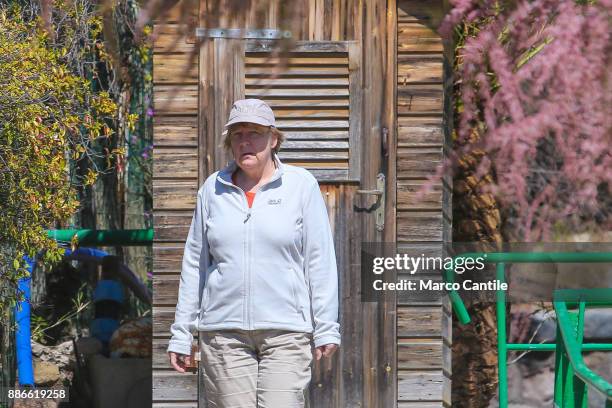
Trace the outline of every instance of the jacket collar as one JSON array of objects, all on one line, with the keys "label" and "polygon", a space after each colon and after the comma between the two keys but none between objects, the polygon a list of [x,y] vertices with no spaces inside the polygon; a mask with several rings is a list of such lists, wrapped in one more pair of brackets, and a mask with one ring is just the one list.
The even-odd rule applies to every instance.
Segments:
[{"label": "jacket collar", "polygon": [[[238,167],[235,160],[231,160],[224,168],[220,170],[217,176],[217,180],[227,185],[234,186],[232,179],[232,175]],[[285,165],[281,162],[276,153],[273,153],[273,159],[276,165],[276,169],[270,178],[265,184],[260,187],[261,188],[275,181],[280,178],[284,172],[284,167]]]}]

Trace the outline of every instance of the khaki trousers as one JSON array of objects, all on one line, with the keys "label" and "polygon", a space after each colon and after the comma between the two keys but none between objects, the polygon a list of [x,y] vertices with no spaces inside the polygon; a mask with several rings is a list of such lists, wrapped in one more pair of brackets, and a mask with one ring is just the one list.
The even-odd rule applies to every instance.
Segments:
[{"label": "khaki trousers", "polygon": [[311,346],[312,334],[279,330],[219,330],[200,332],[200,343],[205,393],[209,408],[303,408],[305,401],[304,393],[311,380],[311,365],[313,358]]}]

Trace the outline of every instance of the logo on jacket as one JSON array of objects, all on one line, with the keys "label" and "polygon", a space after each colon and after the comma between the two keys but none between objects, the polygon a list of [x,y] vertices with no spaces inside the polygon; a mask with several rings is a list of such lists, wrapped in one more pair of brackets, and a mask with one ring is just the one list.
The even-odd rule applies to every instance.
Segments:
[{"label": "logo on jacket", "polygon": [[281,200],[280,198],[278,199],[271,199],[268,201],[268,205],[279,205],[281,204]]}]

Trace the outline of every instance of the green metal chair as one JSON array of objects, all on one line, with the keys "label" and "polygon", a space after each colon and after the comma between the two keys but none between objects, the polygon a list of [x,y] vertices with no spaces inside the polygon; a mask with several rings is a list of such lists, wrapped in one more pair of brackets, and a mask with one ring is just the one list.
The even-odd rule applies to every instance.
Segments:
[{"label": "green metal chair", "polygon": [[[569,407],[588,408],[588,387],[592,388],[604,395],[606,399],[606,408],[612,408],[612,385],[588,368],[583,360],[582,353],[587,345],[583,345],[585,311],[587,307],[612,307],[612,289],[559,290],[554,292],[554,306],[557,318],[557,333],[554,400],[556,407],[563,408]],[[612,350],[612,344],[591,345],[587,349]]]},{"label": "green metal chair", "polygon": [[[612,307],[612,288],[596,289],[558,290],[553,293],[554,308],[557,315],[557,331],[556,344],[507,343],[506,326],[506,292],[502,290],[496,291],[496,307],[498,350],[499,406],[504,408],[508,406],[507,356],[509,351],[554,351],[556,356],[554,401],[557,408],[587,408],[588,387],[602,393],[606,400],[605,408],[612,408],[612,385],[587,367],[582,358],[582,351],[612,351],[612,344],[583,344],[584,322],[584,312],[587,307]],[[457,257],[472,258],[484,257],[485,262],[496,264],[496,279],[501,282],[506,282],[505,269],[507,263],[612,263],[612,252],[599,253],[593,252],[576,253],[554,252],[521,252],[509,253],[499,252],[495,253],[473,253],[462,254]],[[470,320],[469,314],[459,294],[455,291],[449,291],[449,299],[460,324],[468,324]],[[444,272],[445,281],[452,282],[454,278],[454,269],[449,269]]]}]

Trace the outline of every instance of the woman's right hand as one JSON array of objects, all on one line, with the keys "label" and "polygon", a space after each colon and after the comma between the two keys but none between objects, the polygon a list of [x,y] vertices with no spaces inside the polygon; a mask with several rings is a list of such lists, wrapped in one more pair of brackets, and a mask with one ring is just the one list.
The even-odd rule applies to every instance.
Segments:
[{"label": "woman's right hand", "polygon": [[173,352],[168,353],[169,357],[171,366],[178,372],[182,373],[186,372],[186,364],[185,359],[190,357],[186,355]]}]

